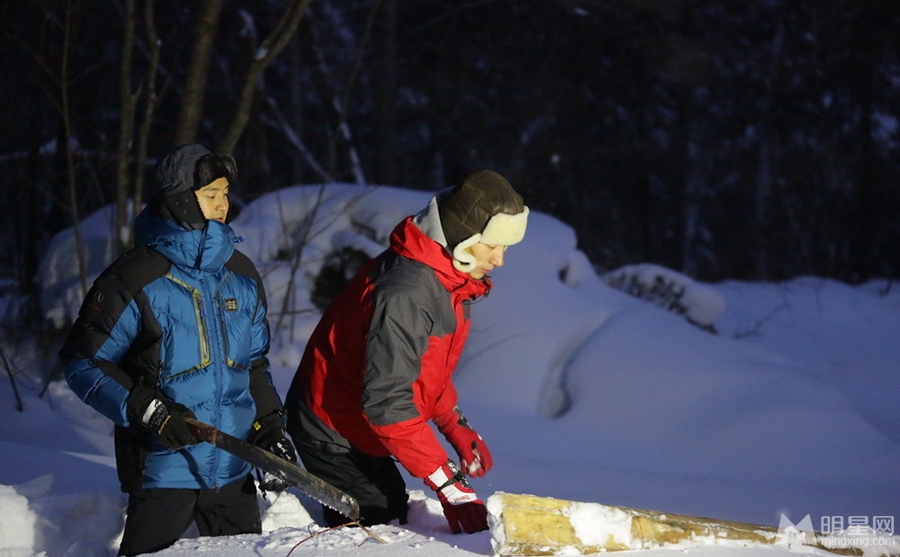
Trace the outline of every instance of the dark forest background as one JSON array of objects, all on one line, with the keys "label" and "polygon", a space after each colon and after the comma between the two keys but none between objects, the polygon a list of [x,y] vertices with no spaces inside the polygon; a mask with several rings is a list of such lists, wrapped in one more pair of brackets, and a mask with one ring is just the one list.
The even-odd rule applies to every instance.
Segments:
[{"label": "dark forest background", "polygon": [[492,168],[507,176],[533,209],[549,213],[575,228],[581,248],[601,271],[637,262],[653,262],[706,281],[733,279],[774,281],[812,274],[853,283],[900,274],[900,2],[893,0],[269,0],[0,0],[0,194],[4,217],[0,222],[0,275],[29,295],[39,259],[54,233],[104,205],[117,203],[121,249],[130,244],[128,204],[152,196],[150,170],[156,158],[174,145],[193,140],[235,154],[241,173],[234,192],[244,201],[293,184],[344,181],[434,190],[457,182],[474,169]]}]

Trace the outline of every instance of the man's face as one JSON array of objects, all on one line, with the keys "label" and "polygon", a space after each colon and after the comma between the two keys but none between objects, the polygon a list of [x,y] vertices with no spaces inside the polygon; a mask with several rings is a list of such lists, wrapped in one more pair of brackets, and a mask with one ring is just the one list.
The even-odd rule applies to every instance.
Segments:
[{"label": "man's face", "polygon": [[227,178],[222,177],[215,180],[209,184],[195,191],[199,205],[205,218],[209,220],[215,220],[224,223],[229,209],[229,183]]},{"label": "man's face", "polygon": [[467,273],[474,279],[481,279],[496,267],[502,267],[504,260],[504,255],[505,251],[508,246],[493,246],[481,243],[476,243],[466,249],[475,257],[474,268]]}]

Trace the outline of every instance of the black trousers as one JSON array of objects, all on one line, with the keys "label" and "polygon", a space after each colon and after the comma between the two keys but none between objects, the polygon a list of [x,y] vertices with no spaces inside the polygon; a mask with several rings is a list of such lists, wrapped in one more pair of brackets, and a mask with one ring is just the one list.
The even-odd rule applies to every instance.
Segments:
[{"label": "black trousers", "polygon": [[161,550],[174,544],[184,533],[192,522],[196,522],[200,535],[205,536],[231,535],[261,532],[261,522],[255,484],[252,475],[217,489],[192,490],[188,489],[139,489],[129,494],[124,532],[118,555],[123,556],[132,556]]},{"label": "black trousers", "polygon": [[[396,519],[402,524],[407,524],[408,500],[405,483],[393,459],[389,457],[375,457],[367,455],[355,449],[347,449],[328,443],[303,441],[296,442],[295,437],[295,445],[301,460],[307,470],[355,498],[360,506],[361,523],[365,525],[384,524]],[[347,518],[330,508],[323,506],[325,520],[329,527],[347,523]]]}]

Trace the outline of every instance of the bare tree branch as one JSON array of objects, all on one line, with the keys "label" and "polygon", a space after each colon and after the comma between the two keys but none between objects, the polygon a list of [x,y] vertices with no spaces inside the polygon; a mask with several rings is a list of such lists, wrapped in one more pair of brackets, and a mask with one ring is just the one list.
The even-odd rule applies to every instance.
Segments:
[{"label": "bare tree branch", "polygon": [[314,156],[306,146],[298,133],[281,111],[275,99],[271,96],[267,94],[266,101],[269,108],[274,115],[275,119],[263,115],[263,122],[282,132],[289,143],[292,146],[301,154],[313,172],[317,174],[323,182],[328,183],[335,181],[333,176],[315,160]]},{"label": "bare tree branch", "polygon": [[216,149],[221,152],[232,152],[245,129],[249,121],[255,92],[258,86],[258,82],[263,72],[287,45],[293,36],[311,0],[292,0],[277,25],[261,44],[247,72],[235,115],[230,127],[224,139]]}]

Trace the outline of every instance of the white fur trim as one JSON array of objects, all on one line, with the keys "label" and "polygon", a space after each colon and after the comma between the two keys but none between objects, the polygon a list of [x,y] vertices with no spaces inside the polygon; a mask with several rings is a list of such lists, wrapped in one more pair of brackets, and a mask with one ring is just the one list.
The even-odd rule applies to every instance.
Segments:
[{"label": "white fur trim", "polygon": [[453,250],[453,264],[456,269],[467,274],[471,270],[476,262],[475,256],[466,249],[483,240],[481,234],[475,234],[467,239],[459,243]]},{"label": "white fur trim", "polygon": [[524,237],[527,225],[527,219],[529,212],[527,205],[522,212],[515,215],[511,215],[503,213],[497,213],[490,219],[481,234],[481,242],[491,246],[507,246],[519,243]]}]

